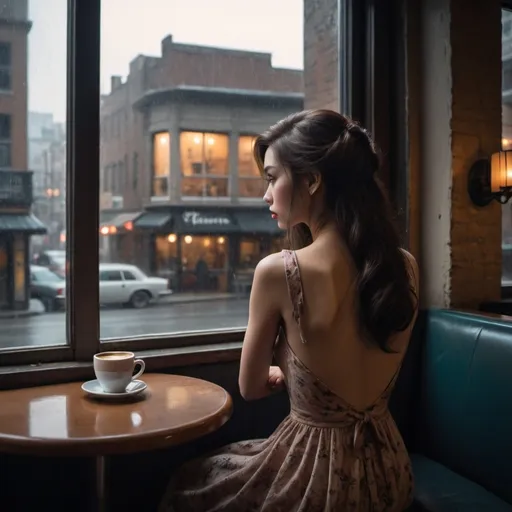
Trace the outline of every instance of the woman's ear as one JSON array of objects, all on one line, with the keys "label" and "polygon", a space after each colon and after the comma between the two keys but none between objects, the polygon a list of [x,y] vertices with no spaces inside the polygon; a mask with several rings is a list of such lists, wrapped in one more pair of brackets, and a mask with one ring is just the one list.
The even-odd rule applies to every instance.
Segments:
[{"label": "woman's ear", "polygon": [[316,172],[309,174],[308,181],[308,189],[309,193],[311,196],[315,194],[319,189],[321,184],[321,177],[320,173]]}]

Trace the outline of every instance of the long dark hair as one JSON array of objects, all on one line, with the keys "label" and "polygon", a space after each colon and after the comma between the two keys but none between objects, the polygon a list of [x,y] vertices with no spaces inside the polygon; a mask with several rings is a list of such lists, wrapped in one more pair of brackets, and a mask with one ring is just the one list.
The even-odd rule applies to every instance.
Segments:
[{"label": "long dark hair", "polygon": [[[325,208],[325,218],[334,218],[341,235],[349,250],[357,271],[358,311],[360,328],[367,339],[377,344],[383,350],[389,353],[388,341],[391,335],[406,329],[414,318],[417,305],[417,299],[410,284],[407,257],[401,249],[400,239],[388,200],[376,176],[380,162],[374,143],[365,129],[347,117],[330,110],[312,110],[293,114],[280,121],[256,139],[254,149],[254,156],[262,173],[266,150],[271,146],[278,161],[290,174],[295,187],[299,177],[319,173],[323,184]],[[289,231],[289,241],[293,249],[299,249],[311,243],[311,234],[305,224],[292,227]]]}]

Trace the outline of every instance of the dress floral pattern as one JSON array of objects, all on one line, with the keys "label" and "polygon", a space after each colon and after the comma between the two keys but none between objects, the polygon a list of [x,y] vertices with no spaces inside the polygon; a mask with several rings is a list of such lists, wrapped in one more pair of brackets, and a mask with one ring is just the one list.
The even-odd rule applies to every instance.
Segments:
[{"label": "dress floral pattern", "polygon": [[[268,439],[239,442],[224,447],[205,458],[196,459],[185,464],[171,482],[161,503],[160,511],[189,512],[319,512],[344,511],[360,512],[403,511],[412,501],[413,479],[410,461],[404,443],[388,408],[388,399],[396,379],[396,374],[386,389],[373,405],[365,410],[357,410],[332,391],[307,368],[294,353],[284,336],[280,336],[275,351],[276,359],[284,374],[291,405],[291,412]],[[302,283],[295,253],[283,250],[283,258],[290,296],[294,307],[294,317],[300,327],[303,298]]]}]

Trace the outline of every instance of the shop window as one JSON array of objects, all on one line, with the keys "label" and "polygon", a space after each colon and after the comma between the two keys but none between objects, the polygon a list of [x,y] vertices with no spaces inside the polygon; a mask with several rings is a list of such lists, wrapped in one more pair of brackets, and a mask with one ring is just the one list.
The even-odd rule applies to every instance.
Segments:
[{"label": "shop window", "polygon": [[238,146],[238,160],[239,192],[239,197],[260,198],[264,195],[264,182],[253,156],[253,148],[256,137],[249,135],[244,135],[239,137]]},{"label": "shop window", "polygon": [[186,131],[180,134],[180,146],[182,181],[182,195],[197,197],[228,197],[229,151],[229,137],[225,134],[218,134]]},{"label": "shop window", "polygon": [[171,233],[167,235],[157,235],[155,242],[155,247],[156,255],[155,253],[156,265],[156,274],[161,277],[171,278],[176,276],[179,267],[177,258],[178,254],[177,248],[178,246],[178,239],[176,235]]},{"label": "shop window", "polygon": [[228,238],[224,236],[196,236],[186,235],[181,238],[182,262],[182,290],[227,292],[228,284],[228,270],[227,266],[228,262]]},{"label": "shop window", "polygon": [[238,266],[239,269],[254,269],[261,258],[262,250],[261,245],[261,241],[257,238],[242,238],[240,245],[240,256]]},{"label": "shop window", "polygon": [[169,197],[170,159],[170,137],[168,132],[161,132],[153,135],[153,173],[152,196],[157,197]]}]

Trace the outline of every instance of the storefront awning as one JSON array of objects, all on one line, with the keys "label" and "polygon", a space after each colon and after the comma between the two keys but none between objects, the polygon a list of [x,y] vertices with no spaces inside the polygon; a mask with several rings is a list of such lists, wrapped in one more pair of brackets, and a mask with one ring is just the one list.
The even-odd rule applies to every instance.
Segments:
[{"label": "storefront awning", "polygon": [[128,213],[121,213],[107,221],[103,221],[99,227],[114,227],[117,229],[123,229],[121,228],[131,229],[125,225],[134,222],[137,218],[141,216],[141,212],[132,212]]},{"label": "storefront awning", "polygon": [[278,235],[284,233],[278,226],[276,220],[272,219],[270,213],[267,211],[255,211],[253,212],[246,211],[234,213],[239,227],[239,232],[246,234],[265,234]]},{"label": "storefront awning", "polygon": [[0,214],[0,233],[5,232],[12,232],[10,233],[20,232],[28,234],[47,234],[47,228],[38,218],[31,214]]},{"label": "storefront awning", "polygon": [[140,229],[161,229],[165,227],[170,223],[172,216],[169,212],[145,212],[139,217],[134,221],[134,227]]}]

